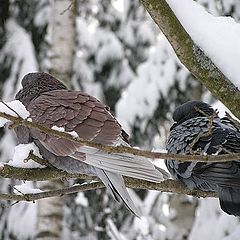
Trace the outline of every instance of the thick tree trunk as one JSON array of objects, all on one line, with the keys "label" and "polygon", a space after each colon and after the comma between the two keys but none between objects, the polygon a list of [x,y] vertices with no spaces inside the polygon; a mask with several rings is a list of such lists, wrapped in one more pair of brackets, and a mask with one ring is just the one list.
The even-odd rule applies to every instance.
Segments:
[{"label": "thick tree trunk", "polygon": [[[49,72],[57,78],[63,81],[66,85],[70,85],[71,76],[72,70],[73,52],[74,44],[74,20],[73,5],[72,1],[68,0],[55,0],[53,8],[52,38],[51,55],[51,66]],[[38,208],[37,231],[36,239],[39,240],[55,239],[56,240],[62,238],[63,222],[63,197],[54,197],[43,200],[38,201]],[[39,183],[42,190],[51,190],[58,189],[63,187],[63,182],[59,180],[53,181],[47,181]]]}]

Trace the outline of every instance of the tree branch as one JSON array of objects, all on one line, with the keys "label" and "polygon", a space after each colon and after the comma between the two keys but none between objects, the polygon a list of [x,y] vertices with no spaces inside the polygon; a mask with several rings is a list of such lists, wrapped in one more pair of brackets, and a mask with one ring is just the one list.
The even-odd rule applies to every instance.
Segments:
[{"label": "tree branch", "polygon": [[169,6],[165,0],[140,0],[153,19],[167,38],[174,50],[180,60],[199,81],[203,84],[220,100],[231,110],[234,115],[240,119],[240,91],[226,77],[215,65],[210,58],[208,58],[204,52],[195,44],[189,35],[176,17],[174,13]]},{"label": "tree branch", "polygon": [[[159,183],[155,183],[137,179],[134,179],[129,177],[125,177],[124,179],[127,187],[138,189],[155,190],[164,192],[168,192],[175,193],[191,195],[197,197],[217,197],[217,193],[213,192],[206,192],[199,190],[191,190],[187,189],[184,185],[177,181],[171,180],[166,180]],[[68,194],[75,193],[81,191],[85,191],[103,188],[104,184],[101,182],[94,182],[92,183],[85,183],[80,185],[64,188],[63,189],[46,191],[38,193],[20,194],[10,194],[0,193],[0,200],[28,201],[33,201],[41,199],[46,198],[57,196],[63,196],[64,194]],[[66,175],[70,175],[66,173]]]},{"label": "tree branch", "polygon": [[193,155],[175,154],[159,152],[154,152],[143,150],[133,148],[124,146],[107,146],[89,141],[80,139],[81,138],[73,137],[72,135],[65,132],[61,132],[30,121],[4,113],[0,112],[0,116],[13,122],[14,127],[21,125],[29,128],[33,128],[52,136],[64,138],[80,144],[96,148],[100,150],[104,151],[108,153],[127,153],[139,156],[143,156],[150,159],[170,159],[184,161],[188,161],[211,162],[223,162],[236,160],[240,160],[240,153],[229,154],[221,155]]},{"label": "tree branch", "polygon": [[103,188],[104,186],[102,182],[92,182],[94,183],[85,184],[85,183],[80,185],[64,188],[56,190],[51,190],[37,193],[19,194],[10,194],[0,193],[0,200],[5,200],[24,201],[33,201],[46,198],[59,196],[63,196],[64,194],[68,194],[75,193],[81,191],[93,190],[96,189]]},{"label": "tree branch", "polygon": [[86,179],[97,179],[97,177],[95,176],[91,176],[83,174],[75,173],[67,173],[67,172],[52,168],[47,167],[45,168],[21,168],[15,167],[5,164],[4,165],[0,167],[0,177],[5,178],[11,178],[20,180],[37,181],[44,181],[48,180],[65,179],[73,178]]}]

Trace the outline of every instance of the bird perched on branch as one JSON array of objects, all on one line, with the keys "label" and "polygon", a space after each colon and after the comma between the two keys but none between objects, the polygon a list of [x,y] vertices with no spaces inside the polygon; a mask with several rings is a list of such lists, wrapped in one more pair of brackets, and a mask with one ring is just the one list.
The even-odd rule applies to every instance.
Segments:
[{"label": "bird perched on branch", "polygon": [[[64,128],[64,132],[74,132],[81,139],[110,146],[116,146],[120,145],[129,146],[127,133],[122,128],[110,111],[108,107],[95,98],[85,93],[78,91],[68,90],[64,84],[52,76],[46,73],[28,73],[22,80],[22,89],[16,94],[16,99],[21,101],[28,111],[33,122],[38,123],[50,128],[55,127]],[[136,215],[140,215],[139,211],[131,199],[126,189],[122,175],[154,182],[162,181],[166,174],[156,167],[146,158],[123,153],[107,153],[92,147],[85,146],[63,138],[54,136],[38,130],[20,126],[15,130],[20,143],[34,142],[38,147],[42,156],[50,162],[55,167],[71,173],[75,172],[94,175],[98,176],[109,190],[117,201],[123,201],[129,210]]]},{"label": "bird perched on branch", "polygon": [[[176,108],[173,114],[173,119],[175,122],[170,130],[170,134],[168,138],[167,147],[168,152],[172,153],[191,154],[219,154],[240,153],[240,131],[238,122],[228,116],[220,118],[210,105],[201,101],[190,101]],[[220,203],[222,210],[231,215],[240,216],[240,161],[236,161],[209,163],[197,162],[181,162],[174,160],[165,160],[167,167],[174,178],[179,180],[185,184],[190,189],[198,188],[204,191],[213,191],[218,192]]]}]

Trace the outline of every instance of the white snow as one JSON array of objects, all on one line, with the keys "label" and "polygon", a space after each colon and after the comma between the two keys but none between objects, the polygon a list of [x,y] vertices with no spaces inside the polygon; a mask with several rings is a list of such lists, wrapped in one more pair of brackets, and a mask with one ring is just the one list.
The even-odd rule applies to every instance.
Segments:
[{"label": "white snow", "polygon": [[124,1],[120,0],[113,0],[115,1],[111,1],[111,3],[115,9],[122,13],[124,10]]},{"label": "white snow", "polygon": [[88,200],[85,196],[83,192],[79,192],[77,195],[77,197],[75,199],[75,203],[84,207],[88,207],[89,205]]},{"label": "white snow", "polygon": [[110,239],[115,240],[127,240],[122,233],[118,230],[116,225],[114,224],[113,219],[109,218],[108,217],[106,221],[107,225],[107,230],[110,237]]},{"label": "white snow", "polygon": [[[18,117],[18,115],[24,119],[25,119],[30,115],[28,111],[27,111],[25,107],[20,101],[16,100],[13,101],[4,103],[2,102],[0,102],[0,112],[6,113],[13,116]],[[2,127],[8,122],[10,122],[10,120],[0,117],[0,127]]]},{"label": "white snow", "polygon": [[33,154],[41,158],[41,156],[37,147],[34,143],[31,143],[27,144],[20,144],[16,146],[14,150],[14,154],[13,159],[8,162],[8,165],[21,168],[42,168],[46,167],[37,163],[32,160],[25,161],[25,160],[28,156],[31,150],[33,151]]},{"label": "white snow", "polygon": [[239,229],[239,221],[237,217],[231,216],[228,215],[221,210],[219,206],[219,200],[211,198],[201,199],[199,202],[199,207],[197,211],[197,215],[191,232],[188,240],[216,239],[222,239],[226,240],[226,239],[230,240],[239,239],[239,234],[237,238],[232,238],[231,235],[235,230]]},{"label": "white snow", "polygon": [[52,129],[60,132],[65,132],[65,128],[63,127],[52,126],[51,130]]},{"label": "white snow", "polygon": [[134,218],[134,224],[133,222],[134,229],[138,231],[144,236],[145,236],[149,234],[149,228],[150,228],[148,219],[145,217],[141,217],[141,219],[139,218]]},{"label": "white snow", "polygon": [[226,114],[226,112],[230,114],[231,117],[238,121],[240,121],[237,117],[234,116],[231,112],[224,104],[219,101],[218,101],[216,102],[212,105],[213,108],[218,111],[218,115],[221,117],[224,117]]},{"label": "white snow", "polygon": [[137,75],[133,81],[129,85],[122,95],[116,106],[116,111],[118,120],[125,130],[127,132],[131,135],[131,130],[137,118],[138,118],[141,125],[141,130],[145,129],[147,122],[152,116],[158,105],[158,101],[161,96],[161,93],[164,97],[168,97],[166,95],[170,86],[172,86],[175,81],[177,64],[182,67],[178,72],[180,80],[184,79],[188,73],[185,67],[183,67],[177,59],[174,52],[169,46],[169,44],[166,39],[162,34],[158,39],[158,42],[156,48],[152,49],[152,52],[148,60],[139,66],[137,70]]},{"label": "white snow", "polygon": [[[11,17],[17,13],[12,13],[16,8],[16,4],[11,4],[11,9],[13,10],[5,24],[5,29],[6,33],[4,36],[3,46],[0,52],[0,61],[6,71],[3,75],[7,79],[1,79],[2,84],[1,89],[1,93],[3,101],[11,101],[14,97],[15,93],[20,89],[21,85],[20,83],[23,76],[30,72],[36,72],[38,69],[38,63],[35,54],[35,49],[32,42],[31,32],[27,31]],[[2,201],[0,226],[2,237],[8,239],[10,234],[13,238],[22,239],[34,239],[36,226],[37,212],[36,204],[28,202],[20,202],[10,207],[6,200],[4,204]],[[5,131],[5,132],[1,139],[0,144],[1,153],[0,160],[2,162],[7,162],[12,157],[14,148],[16,144],[16,137],[12,131]],[[14,179],[1,179],[1,191],[4,192],[9,190],[9,185],[13,183]],[[14,106],[10,105],[24,118],[21,112],[21,106]],[[9,114],[16,116],[13,112]],[[1,121],[1,126],[5,123]],[[12,9],[13,6],[15,5],[15,9]],[[37,12],[41,12],[39,8]],[[6,202],[6,208],[4,206]]]},{"label": "white snow", "polygon": [[18,76],[17,88],[20,89],[21,86],[20,81],[24,75],[30,72],[38,71],[38,65],[36,60],[34,47],[29,33],[17,23],[14,19],[10,18],[6,23],[7,35],[7,41],[0,53],[0,60],[8,55],[13,57],[13,62],[12,62],[10,74],[3,87],[2,91],[3,95],[1,99],[8,100],[12,99],[15,93],[16,89],[15,84],[16,86],[16,76]]},{"label": "white snow", "polygon": [[33,185],[32,182],[28,181],[26,181],[26,182],[19,185],[15,185],[14,188],[14,193],[18,195],[33,193],[34,195],[34,193],[38,193],[42,192],[42,190],[34,188],[33,189]]},{"label": "white snow", "polygon": [[164,170],[168,173],[169,173],[169,172],[164,161],[164,159],[158,159],[154,160],[153,164],[160,168]]},{"label": "white snow", "polygon": [[110,32],[104,30],[98,30],[95,36],[98,39],[94,39],[98,41],[98,50],[96,56],[96,62],[99,66],[103,66],[107,61],[111,61],[120,60],[123,56],[123,48],[120,42],[116,37],[115,35]]},{"label": "white snow", "polygon": [[78,138],[80,136],[76,133],[78,132],[73,131],[69,132],[65,131],[65,128],[63,127],[52,126],[51,130],[52,129],[60,132],[64,132],[67,133],[71,135],[75,138]]},{"label": "white snow", "polygon": [[66,132],[71,135],[75,138],[78,138],[80,136],[76,133],[78,132],[73,131],[69,132]]},{"label": "white snow", "polygon": [[45,4],[43,0],[42,2],[42,6],[38,5],[39,9],[41,9],[41,11],[36,11],[36,14],[34,18],[34,24],[37,26],[43,26],[49,22],[52,16],[52,9],[50,4]]},{"label": "white snow", "polygon": [[156,41],[156,34],[153,32],[152,27],[152,21],[146,21],[140,25],[136,36],[140,42],[141,41],[143,43],[147,43],[154,44]]},{"label": "white snow", "polygon": [[36,203],[28,202],[21,202],[19,203],[14,205],[9,208],[7,223],[7,227],[9,232],[10,232],[19,239],[34,239],[35,237],[35,231],[37,223],[37,205]]},{"label": "white snow", "polygon": [[239,45],[240,39],[240,24],[236,22],[233,18],[229,17],[218,17],[214,16],[209,13],[201,6],[193,0],[167,0],[167,2],[173,11],[193,40],[211,59],[215,64],[234,85],[240,89],[240,77],[239,79],[240,72],[239,68],[240,54],[240,49]]}]

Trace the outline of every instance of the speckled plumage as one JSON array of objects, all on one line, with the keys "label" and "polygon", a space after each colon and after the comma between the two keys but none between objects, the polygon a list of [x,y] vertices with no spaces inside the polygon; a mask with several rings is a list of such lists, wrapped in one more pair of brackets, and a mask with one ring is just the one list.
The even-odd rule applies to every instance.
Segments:
[{"label": "speckled plumage", "polygon": [[[176,109],[173,115],[175,122],[172,127],[168,138],[167,147],[168,152],[174,153],[195,154],[217,154],[240,153],[240,130],[236,124],[226,116],[221,120],[209,105],[200,101],[190,101],[181,106]],[[236,161],[217,163],[183,162],[172,160],[167,160],[166,164],[173,178],[180,180],[190,189],[197,188],[206,191],[214,191],[218,192],[221,206],[223,210],[229,214],[240,216],[240,162]]]},{"label": "speckled plumage", "polygon": [[[16,98],[22,102],[29,112],[33,122],[39,123],[50,128],[54,126],[64,128],[66,132],[70,132],[74,131],[82,139],[106,145],[114,146],[123,144],[128,146],[128,136],[121,126],[110,112],[109,108],[98,100],[86,93],[79,91],[68,90],[61,82],[50,75],[46,73],[30,73],[25,76],[22,81],[23,89],[17,93]],[[123,175],[156,182],[163,180],[164,176],[149,160],[142,157],[137,157],[124,154],[109,154],[94,148],[84,146],[63,138],[51,136],[35,129],[30,129],[22,127],[17,127],[16,131],[18,138],[21,143],[25,143],[33,141],[39,148],[41,155],[57,168],[70,172],[77,172],[97,175],[112,193],[116,200],[122,200],[133,214],[139,215],[139,211],[135,206],[127,192],[122,176]]]}]

